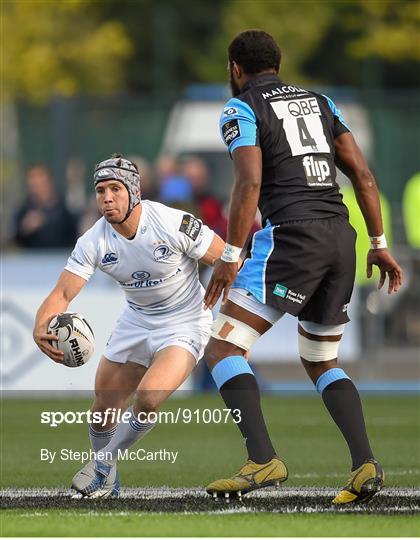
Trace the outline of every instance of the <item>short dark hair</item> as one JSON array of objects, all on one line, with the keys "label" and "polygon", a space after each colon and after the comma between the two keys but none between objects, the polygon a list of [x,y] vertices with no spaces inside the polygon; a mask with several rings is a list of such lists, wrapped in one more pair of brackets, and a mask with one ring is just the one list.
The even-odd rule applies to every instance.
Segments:
[{"label": "short dark hair", "polygon": [[237,35],[229,45],[228,50],[229,62],[235,62],[240,65],[247,74],[254,75],[269,69],[273,69],[277,72],[279,71],[281,59],[281,52],[279,47],[272,36],[262,30],[254,29],[244,31]]}]

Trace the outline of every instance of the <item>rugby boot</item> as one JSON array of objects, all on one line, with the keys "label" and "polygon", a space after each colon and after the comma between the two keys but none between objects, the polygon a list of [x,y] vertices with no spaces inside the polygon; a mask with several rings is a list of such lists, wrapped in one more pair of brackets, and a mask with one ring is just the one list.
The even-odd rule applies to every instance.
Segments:
[{"label": "rugby boot", "polygon": [[104,498],[117,497],[119,494],[119,484],[116,463],[111,464],[97,460],[92,460],[79,471],[73,478],[71,487],[83,496],[91,498]]},{"label": "rugby boot", "polygon": [[278,485],[288,479],[288,473],[286,465],[277,457],[275,457],[267,463],[263,464],[258,464],[249,459],[238,473],[231,478],[217,480],[213,482],[206,487],[206,491],[215,498],[221,496],[227,499],[230,497],[240,497],[250,491],[274,485]]},{"label": "rugby boot", "polygon": [[115,480],[113,488],[111,493],[109,497],[112,498],[118,498],[120,494],[120,488],[119,475],[118,471],[117,471]]},{"label": "rugby boot", "polygon": [[380,491],[383,485],[385,476],[381,466],[375,459],[369,459],[357,469],[352,472],[347,483],[333,500],[332,503],[337,505],[361,502],[366,502],[372,498],[376,493]]}]

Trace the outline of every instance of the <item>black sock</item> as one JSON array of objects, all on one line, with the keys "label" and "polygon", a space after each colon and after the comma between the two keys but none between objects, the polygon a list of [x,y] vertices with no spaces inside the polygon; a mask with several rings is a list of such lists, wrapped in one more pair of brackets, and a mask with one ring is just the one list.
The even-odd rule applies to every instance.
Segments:
[{"label": "black sock", "polygon": [[368,459],[373,458],[373,454],[368,440],[360,397],[356,387],[350,379],[340,379],[333,382],[326,387],[322,393],[322,398],[330,414],[342,433],[348,445],[352,459],[352,471],[359,467]]},{"label": "black sock", "polygon": [[[220,388],[220,393],[227,407],[232,411],[239,409],[241,416],[241,421],[237,424],[243,436],[246,440],[246,446],[248,451],[249,459],[257,463],[266,463],[272,459],[276,454],[269,436],[261,408],[259,387],[253,374],[243,373],[233,377],[224,383]],[[236,418],[235,413],[232,417]]]}]

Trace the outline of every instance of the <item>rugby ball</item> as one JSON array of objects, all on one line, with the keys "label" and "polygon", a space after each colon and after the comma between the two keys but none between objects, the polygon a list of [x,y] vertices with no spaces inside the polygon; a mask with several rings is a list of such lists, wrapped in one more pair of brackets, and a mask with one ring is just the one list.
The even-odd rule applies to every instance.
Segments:
[{"label": "rugby ball", "polygon": [[64,312],[54,317],[49,324],[48,332],[59,337],[58,341],[51,341],[52,345],[64,353],[63,364],[69,367],[78,367],[85,364],[91,357],[94,351],[95,340],[93,331],[84,317],[77,313]]}]

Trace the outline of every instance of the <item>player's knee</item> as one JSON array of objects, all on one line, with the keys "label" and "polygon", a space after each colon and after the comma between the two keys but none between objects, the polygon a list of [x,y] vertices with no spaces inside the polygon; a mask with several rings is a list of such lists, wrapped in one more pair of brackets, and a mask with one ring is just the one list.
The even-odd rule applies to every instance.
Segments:
[{"label": "player's knee", "polygon": [[110,403],[105,401],[101,399],[95,399],[91,407],[91,412],[97,414],[95,415],[104,414],[108,411],[115,408],[119,408],[119,404],[114,402]]},{"label": "player's knee", "polygon": [[299,355],[304,361],[310,364],[324,364],[337,360],[338,354],[339,342],[318,341],[309,339],[304,336],[299,335]]},{"label": "player's knee", "polygon": [[225,314],[219,313],[217,319],[213,322],[212,329],[212,336],[205,350],[205,360],[210,370],[221,360],[229,356],[242,356],[247,353],[255,341],[259,338],[261,334],[249,325]]},{"label": "player's knee", "polygon": [[225,358],[229,356],[239,355],[243,355],[245,351],[233,344],[226,341],[211,338],[205,350],[204,355],[204,359],[210,371],[214,368],[215,365]]},{"label": "player's knee", "polygon": [[127,397],[127,393],[116,390],[95,390],[95,396],[94,401],[91,408],[92,410],[103,411],[110,408],[117,408],[124,407]]},{"label": "player's knee", "polygon": [[305,321],[299,321],[298,336],[299,354],[303,361],[320,365],[336,361],[338,354],[338,349],[345,325],[326,325]]}]

